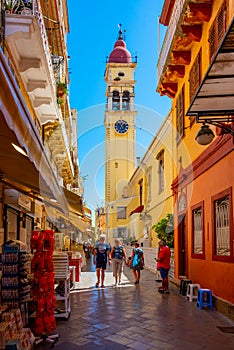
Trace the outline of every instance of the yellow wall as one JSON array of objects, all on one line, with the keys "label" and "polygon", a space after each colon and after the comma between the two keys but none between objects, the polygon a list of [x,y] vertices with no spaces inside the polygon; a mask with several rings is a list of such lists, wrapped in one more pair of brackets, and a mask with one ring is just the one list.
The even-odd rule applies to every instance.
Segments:
[{"label": "yellow wall", "polygon": [[[148,234],[149,245],[155,247],[157,246],[158,239],[154,230],[152,230],[152,226],[157,223],[168,214],[174,213],[171,186],[173,178],[174,147],[173,142],[174,137],[173,130],[171,126],[171,114],[169,114],[165,119],[150,146],[140,163],[134,174],[130,180],[129,186],[133,189],[133,192],[137,197],[136,201],[132,201],[128,209],[129,213],[140,205],[139,188],[139,180],[143,179],[142,205],[144,205],[144,209],[141,214],[137,213],[130,216],[130,234],[132,237],[134,231],[136,239],[137,239],[147,244],[147,240],[144,239],[145,234]],[[164,190],[159,191],[159,162],[157,159],[158,154],[163,150],[164,152]]]},{"label": "yellow wall", "polygon": [[[190,64],[185,66],[185,74],[183,78],[177,80],[178,84],[178,91],[176,97],[172,101],[173,124],[175,128],[176,122],[176,104],[177,98],[183,86],[185,87],[185,114],[188,109],[191,102],[189,94],[189,73],[198,54],[201,48],[202,57],[201,58],[202,67],[201,65],[201,75],[203,78],[207,71],[210,63],[209,58],[209,31],[218,12],[223,2],[222,0],[213,1],[212,10],[212,16],[209,22],[203,22],[202,27],[202,36],[200,42],[193,41],[192,45],[191,54],[191,60]],[[190,120],[191,119],[185,116],[185,135],[182,141],[177,146],[177,158],[182,157],[182,163],[183,169],[190,165],[192,161],[196,159],[204,150],[204,146],[198,144],[195,139],[197,133],[200,129],[202,124],[194,122],[195,123],[191,124]],[[228,23],[232,19],[234,12],[234,0],[229,0],[231,1],[226,1],[228,13],[227,18]],[[215,127],[210,126],[214,133],[215,135]]]}]

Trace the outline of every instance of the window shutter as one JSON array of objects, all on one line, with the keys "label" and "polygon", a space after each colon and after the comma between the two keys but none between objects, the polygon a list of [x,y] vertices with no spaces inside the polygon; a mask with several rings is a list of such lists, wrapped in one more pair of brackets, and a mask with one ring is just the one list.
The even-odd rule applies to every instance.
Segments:
[{"label": "window shutter", "polygon": [[226,5],[225,1],[224,1],[212,25],[210,29],[209,35],[210,55],[210,62],[218,48],[220,43],[224,36],[226,29]]},{"label": "window shutter", "polygon": [[176,110],[177,118],[176,122],[177,132],[177,141],[179,142],[184,135],[184,85],[178,97],[177,101]]}]

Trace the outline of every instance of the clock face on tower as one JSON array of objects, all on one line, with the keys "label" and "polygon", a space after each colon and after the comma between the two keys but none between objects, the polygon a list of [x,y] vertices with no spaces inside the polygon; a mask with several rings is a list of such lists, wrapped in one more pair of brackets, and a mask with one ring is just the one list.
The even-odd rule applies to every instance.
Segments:
[{"label": "clock face on tower", "polygon": [[117,133],[121,134],[125,134],[128,130],[129,127],[127,122],[124,120],[119,120],[117,121],[116,121],[115,125],[115,129]]}]

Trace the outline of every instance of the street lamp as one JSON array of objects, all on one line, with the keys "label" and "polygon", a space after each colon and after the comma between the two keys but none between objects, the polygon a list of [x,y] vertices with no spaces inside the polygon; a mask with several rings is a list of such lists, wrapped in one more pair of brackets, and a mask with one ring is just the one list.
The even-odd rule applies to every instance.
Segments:
[{"label": "street lamp", "polygon": [[198,132],[195,138],[195,139],[198,143],[198,144],[202,145],[206,145],[210,144],[215,136],[213,132],[209,127],[209,126],[204,124]]},{"label": "street lamp", "polygon": [[210,144],[213,140],[215,135],[214,134],[207,124],[211,125],[216,126],[216,135],[219,136],[225,134],[230,134],[234,137],[234,116],[209,117],[205,117],[197,116],[195,120],[199,123],[203,123],[203,125],[196,135],[195,140],[201,145],[206,145]]}]

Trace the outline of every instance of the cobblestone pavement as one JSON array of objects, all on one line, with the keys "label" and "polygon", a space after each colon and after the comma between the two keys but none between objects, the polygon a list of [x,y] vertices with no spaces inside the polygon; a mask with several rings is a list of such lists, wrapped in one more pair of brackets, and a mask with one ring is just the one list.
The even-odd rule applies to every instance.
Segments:
[{"label": "cobblestone pavement", "polygon": [[[195,302],[189,302],[186,297],[180,295],[178,289],[170,284],[170,294],[161,294],[157,291],[159,284],[155,280],[155,274],[146,270],[142,271],[142,278],[139,285],[134,284],[132,272],[128,267],[124,267],[124,276],[121,286],[114,287],[114,281],[111,271],[107,271],[106,275],[105,288],[95,288],[95,270],[90,262],[83,270],[80,283],[76,283],[76,289],[71,292],[71,314],[68,320],[57,319],[57,331],[60,335],[59,341],[53,346],[58,350],[90,350],[95,349],[122,350],[126,349],[145,350],[164,350],[171,349],[200,350],[205,349],[216,350],[229,350],[234,349],[234,334],[221,331],[218,326],[234,328],[234,323],[217,311],[206,308],[201,310],[197,307]],[[36,348],[45,349],[47,345],[43,344]]]}]

